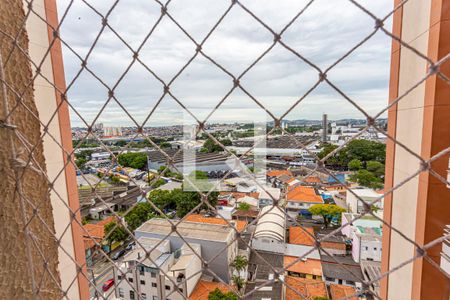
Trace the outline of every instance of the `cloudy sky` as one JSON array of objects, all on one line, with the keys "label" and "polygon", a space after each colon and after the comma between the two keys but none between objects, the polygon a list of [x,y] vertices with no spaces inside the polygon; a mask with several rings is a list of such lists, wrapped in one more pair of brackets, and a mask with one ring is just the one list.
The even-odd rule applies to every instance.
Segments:
[{"label": "cloudy sky", "polygon": [[[326,69],[374,30],[374,21],[348,0],[316,0],[282,35],[283,42],[322,69]],[[145,66],[136,61],[114,90],[116,97],[138,123],[142,124],[163,93],[163,86],[146,68],[150,69],[166,82],[170,81],[195,53],[196,45],[165,15],[138,54]],[[278,44],[241,78],[241,84],[249,93],[277,117],[282,115],[319,79],[316,71],[282,46]],[[366,43],[328,72],[328,78],[370,114],[375,114],[387,104],[390,50],[390,40],[384,33],[379,32]],[[273,35],[236,4],[204,44],[202,51],[233,75],[238,76],[272,45]],[[173,83],[169,90],[202,121],[233,86],[231,77],[201,55],[198,55]],[[108,23],[133,50],[138,49],[161,14],[160,4],[152,0],[120,0],[108,18]],[[105,28],[87,61],[87,65],[109,88],[113,88],[132,61],[132,52],[110,29]],[[170,14],[197,42],[201,42],[229,6],[230,0],[172,0],[167,8]],[[287,119],[319,119],[323,113],[328,113],[330,119],[351,118],[363,118],[362,114],[327,84],[322,83],[287,115]],[[74,1],[62,23],[61,36],[80,57],[85,57],[101,29],[101,17],[91,8],[81,1]],[[69,101],[88,123],[92,122],[107,99],[108,89],[85,69],[69,88]],[[277,33],[307,4],[305,0],[282,1],[242,0],[243,4]],[[214,122],[248,121],[258,118],[264,119],[268,116],[250,97],[237,88],[208,120]],[[181,106],[166,95],[145,125],[152,126],[180,124],[186,117]],[[113,99],[97,120],[107,125],[134,125],[132,121]],[[68,47],[63,47],[66,79],[69,84],[80,69],[80,60]],[[392,8],[391,0],[358,1],[380,18],[387,14]],[[114,0],[87,1],[103,15],[107,14]],[[60,18],[70,1],[58,1]],[[78,126],[85,124],[72,112],[72,126]],[[391,29],[390,19],[385,28]]]}]

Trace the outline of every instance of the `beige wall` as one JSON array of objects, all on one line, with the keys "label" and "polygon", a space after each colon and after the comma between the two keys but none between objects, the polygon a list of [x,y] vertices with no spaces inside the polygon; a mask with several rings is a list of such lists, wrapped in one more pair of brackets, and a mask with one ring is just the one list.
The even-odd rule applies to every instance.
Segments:
[{"label": "beige wall", "polygon": [[[396,139],[414,152],[420,155],[421,151],[423,120],[423,109],[425,90],[425,83],[423,83],[398,103],[396,131]],[[431,0],[423,0],[419,1],[408,1],[403,8],[402,28],[401,35],[403,40],[422,53],[427,53],[428,43],[428,34]],[[392,208],[392,226],[399,230],[412,240],[415,240],[416,211],[418,195],[418,175],[393,193]],[[424,77],[427,70],[427,62],[408,49],[402,46],[401,50],[398,92],[401,95]],[[397,145],[395,149],[394,178],[394,186],[413,174],[420,168],[420,161],[401,147]],[[412,286],[412,277],[413,265],[409,264],[390,275],[389,281],[403,288],[388,288],[388,299],[409,299],[411,295],[405,295],[405,291],[411,292]],[[396,233],[391,231],[391,242],[389,263],[390,269],[411,258],[415,253],[414,245]]]},{"label": "beige wall", "polygon": [[[65,206],[64,201],[68,206],[68,200],[65,174],[60,172],[64,166],[63,153],[60,147],[50,136],[53,136],[61,145],[61,136],[58,115],[55,115],[49,124],[48,131],[50,135],[45,136],[43,140],[44,152],[47,168],[47,175],[52,182],[58,176],[54,186],[56,193],[53,189],[50,194],[55,224],[56,237],[61,239],[61,246],[58,250],[59,271],[61,279],[62,290],[66,290],[70,287],[67,294],[68,299],[79,299],[79,292],[76,269],[73,259],[75,258],[72,233],[71,228],[66,229],[70,222],[69,209]],[[42,60],[49,46],[49,41],[46,23],[32,13],[28,19],[26,26],[29,38],[29,51],[31,59],[38,64]],[[41,76],[37,76],[34,87],[34,92],[36,104],[41,122],[47,125],[56,109],[57,105],[54,87]],[[47,55],[41,69],[44,77],[53,82],[53,72],[50,53]],[[36,13],[46,19],[44,0],[34,0],[33,7]],[[67,254],[62,249],[63,247]]]}]

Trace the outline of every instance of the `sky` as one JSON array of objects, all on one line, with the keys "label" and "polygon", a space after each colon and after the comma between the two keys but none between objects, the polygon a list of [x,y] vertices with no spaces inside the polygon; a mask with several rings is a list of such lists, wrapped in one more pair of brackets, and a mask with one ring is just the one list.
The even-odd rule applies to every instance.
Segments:
[{"label": "sky", "polygon": [[[155,108],[163,93],[163,84],[154,77],[149,69],[168,84],[195,53],[196,45],[167,15],[163,17],[148,39],[142,44],[161,14],[161,8],[156,0],[120,0],[110,13],[108,22],[120,38],[110,28],[105,28],[87,59],[87,66],[97,77],[84,70],[76,77],[81,68],[80,57],[85,58],[101,29],[102,18],[83,1],[74,1],[61,23],[64,63],[68,88],[68,99],[74,108],[89,125],[95,120],[107,126],[130,126],[134,125],[157,126],[180,124],[194,120],[171,96],[166,95]],[[170,91],[200,122],[208,117],[207,122],[242,122],[271,119],[256,103],[255,99],[279,118],[318,81],[318,72],[280,44],[276,44],[262,59],[241,78],[240,84],[253,98],[236,88],[212,115],[214,108],[233,87],[232,77],[199,53],[170,86]],[[374,30],[374,20],[348,0],[315,0],[283,34],[280,40],[324,71]],[[328,79],[372,116],[387,106],[391,40],[382,32],[377,32],[374,36],[327,73]],[[202,49],[205,54],[236,77],[240,76],[250,65],[272,45],[274,35],[238,5],[234,5],[203,45]],[[168,6],[168,12],[197,43],[201,42],[231,4],[230,0],[172,0]],[[323,113],[327,113],[329,119],[364,118],[363,114],[326,83],[322,83],[286,115],[285,119],[320,119]],[[309,1],[303,0],[284,1],[242,0],[242,4],[276,32],[280,32]],[[381,19],[392,9],[392,0],[361,0],[357,1]],[[109,0],[86,1],[101,14],[105,15],[115,1]],[[60,19],[65,13],[70,1],[63,0],[57,2]],[[114,89],[114,95],[123,107],[112,99],[98,116],[100,110],[108,99],[108,89]],[[72,126],[85,126],[84,122],[71,110]],[[139,57],[143,64],[133,60],[133,53],[123,41],[134,51],[140,48]],[[385,28],[391,30],[391,18],[385,22]],[[152,111],[152,115],[144,122]]]}]

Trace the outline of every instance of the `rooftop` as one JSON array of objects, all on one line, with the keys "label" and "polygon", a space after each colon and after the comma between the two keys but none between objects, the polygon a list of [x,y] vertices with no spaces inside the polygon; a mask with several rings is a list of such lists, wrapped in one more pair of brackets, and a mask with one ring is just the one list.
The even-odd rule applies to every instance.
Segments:
[{"label": "rooftop", "polygon": [[208,300],[208,296],[210,292],[214,291],[217,288],[223,292],[225,293],[229,291],[230,291],[229,287],[226,285],[220,282],[216,282],[201,280],[199,280],[196,286],[191,294],[189,298],[189,300]]},{"label": "rooftop", "polygon": [[357,292],[355,288],[354,287],[336,284],[330,284],[330,295],[332,300],[338,300],[342,299],[351,300],[358,300],[358,297],[354,296]]},{"label": "rooftop", "polygon": [[[228,226],[228,223],[223,219],[219,217],[205,217],[199,214],[191,214],[187,216],[186,215],[185,221],[190,222],[204,223],[211,224],[215,224]],[[236,220],[230,220],[229,222],[235,226],[238,232],[242,232],[245,228],[248,222]]]},{"label": "rooftop", "polygon": [[284,175],[293,176],[292,172],[289,170],[269,170],[271,171],[267,171],[266,176],[269,177],[277,177],[281,175]]},{"label": "rooftop", "polygon": [[322,268],[320,260],[314,259],[300,259],[299,261],[298,257],[290,256],[285,256],[284,259],[284,267],[287,271],[304,274],[309,274],[313,275],[322,276]]},{"label": "rooftop", "polygon": [[344,265],[336,263],[331,263],[322,261],[322,266],[323,276],[327,277],[349,281],[348,280],[355,282],[361,282],[363,279],[363,275],[361,269],[359,265]]},{"label": "rooftop", "polygon": [[324,202],[321,196],[317,193],[315,189],[311,187],[301,186],[295,186],[288,191],[287,196],[287,201],[301,202],[316,203],[322,204]]},{"label": "rooftop", "polygon": [[259,220],[258,220],[254,236],[255,238],[264,237],[270,238],[276,240],[283,242],[285,241],[285,216],[283,211],[277,206],[266,206],[261,209],[259,216]]},{"label": "rooftop", "polygon": [[178,236],[180,235],[186,238],[216,241],[222,242],[227,241],[230,234],[232,233],[233,229],[227,226],[223,225],[182,221],[177,226],[177,230],[178,234],[172,231],[172,225],[168,220],[159,218],[154,218],[147,221],[134,231],[137,233],[146,233],[164,235]]},{"label": "rooftop", "polygon": [[323,297],[327,298],[328,294],[326,286],[324,281],[321,281],[303,278],[294,277],[290,276],[285,276],[286,290],[286,300],[296,300],[298,299],[313,300],[317,297]]},{"label": "rooftop", "polygon": [[306,245],[310,246],[314,246],[315,242],[314,233],[314,228],[310,227],[293,226],[289,228],[289,243],[292,244]]}]

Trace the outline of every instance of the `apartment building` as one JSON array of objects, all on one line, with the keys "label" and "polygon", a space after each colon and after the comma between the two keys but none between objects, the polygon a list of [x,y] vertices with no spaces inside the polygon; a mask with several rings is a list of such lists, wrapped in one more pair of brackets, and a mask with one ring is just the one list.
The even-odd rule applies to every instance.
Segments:
[{"label": "apartment building", "polygon": [[[147,237],[145,238],[164,239],[170,242],[170,249],[180,249],[185,242],[200,245],[203,260],[208,262],[208,269],[226,283],[230,282],[231,272],[230,264],[234,259],[238,252],[238,244],[236,240],[236,230],[227,225],[219,224],[213,224],[184,221],[178,224],[175,233],[172,229],[172,224],[165,219],[154,218],[146,222],[136,229],[135,234],[136,238]],[[206,271],[207,275],[215,276],[209,272]]]},{"label": "apartment building", "polygon": [[[202,274],[201,250],[201,246],[197,244],[183,244],[180,249],[170,249],[170,240],[162,241],[158,239],[146,238],[140,238],[135,248],[125,256],[119,268],[114,270],[114,279],[116,283],[115,293],[117,298],[128,300],[140,299],[144,300],[171,299],[175,300],[187,298],[193,291]],[[146,253],[149,253],[149,258],[146,258]]]}]

